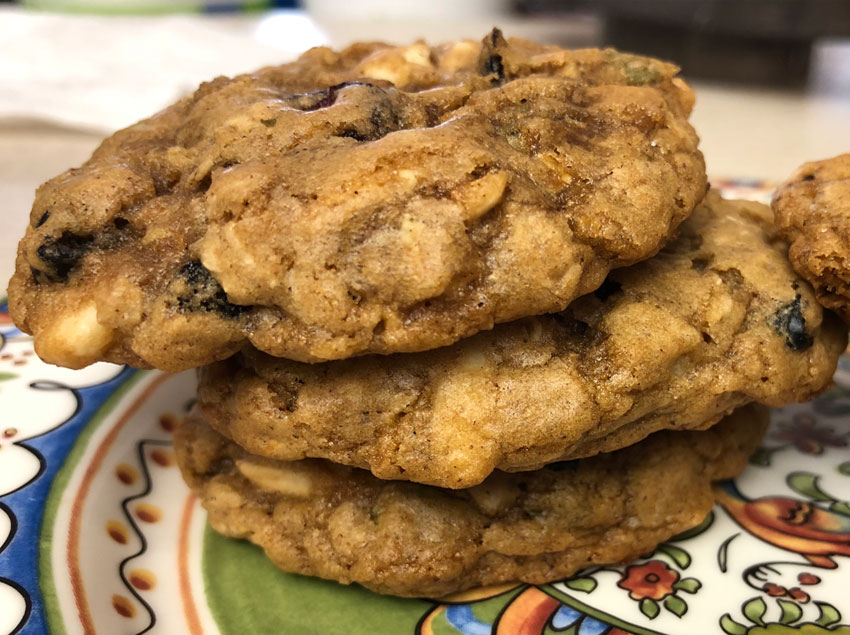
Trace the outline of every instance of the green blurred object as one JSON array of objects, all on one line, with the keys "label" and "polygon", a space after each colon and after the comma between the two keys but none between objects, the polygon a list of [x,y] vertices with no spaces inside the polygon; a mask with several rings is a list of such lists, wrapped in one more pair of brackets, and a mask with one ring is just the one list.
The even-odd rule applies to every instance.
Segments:
[{"label": "green blurred object", "polygon": [[72,13],[120,15],[155,15],[181,13],[221,13],[266,10],[273,7],[294,6],[296,2],[276,2],[272,0],[22,0],[21,4],[30,9]]},{"label": "green blurred object", "polygon": [[377,594],[358,585],[344,586],[332,581],[283,572],[274,566],[259,548],[247,542],[224,537],[207,526],[204,531],[202,563],[205,596],[221,635],[240,635],[244,633],[297,633],[301,635],[318,635],[344,632],[348,635],[373,635],[377,633],[410,633],[434,605],[432,601]]}]

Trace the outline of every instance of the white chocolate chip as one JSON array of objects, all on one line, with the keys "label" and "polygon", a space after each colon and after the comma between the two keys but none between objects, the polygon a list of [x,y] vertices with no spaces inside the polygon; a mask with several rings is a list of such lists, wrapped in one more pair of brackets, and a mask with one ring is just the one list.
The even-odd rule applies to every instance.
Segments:
[{"label": "white chocolate chip", "polygon": [[71,368],[80,368],[96,361],[110,344],[113,336],[113,330],[99,323],[97,317],[97,308],[94,302],[89,302],[80,306],[77,310],[54,321],[46,328],[36,334],[36,352],[47,362]]},{"label": "white chocolate chip", "polygon": [[419,43],[406,48],[400,51],[396,49],[380,50],[367,57],[356,69],[358,75],[375,79],[389,81],[398,86],[406,84],[410,79],[413,67],[430,67],[430,50],[425,44]]},{"label": "white chocolate chip", "polygon": [[718,297],[715,297],[711,303],[706,316],[706,321],[709,325],[718,323],[731,313],[734,305],[732,298],[726,293],[724,293]]},{"label": "white chocolate chip", "polygon": [[409,63],[424,66],[430,66],[430,49],[422,42],[406,47],[402,53],[403,59]]},{"label": "white chocolate chip", "polygon": [[445,53],[440,60],[439,64],[442,69],[448,72],[453,73],[463,68],[471,68],[475,63],[480,53],[480,44],[472,41],[460,41],[451,46]]},{"label": "white chocolate chip", "polygon": [[357,71],[359,75],[375,79],[388,81],[396,85],[404,85],[409,78],[409,71],[408,64],[399,59],[386,58],[378,56],[375,60],[372,57],[368,58],[358,67]]}]

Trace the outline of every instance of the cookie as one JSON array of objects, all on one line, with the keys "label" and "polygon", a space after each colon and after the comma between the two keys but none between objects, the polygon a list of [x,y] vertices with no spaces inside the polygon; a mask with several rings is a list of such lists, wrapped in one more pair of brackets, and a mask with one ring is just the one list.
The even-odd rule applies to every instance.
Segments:
[{"label": "cookie", "polygon": [[367,472],[316,459],[288,463],[255,457],[213,431],[198,414],[192,415],[175,431],[175,452],[185,479],[200,498],[212,527],[226,536],[245,538],[262,547],[273,562],[286,571],[332,579],[346,584],[355,582],[379,592],[405,596],[439,596],[476,586],[517,581],[538,584],[564,578],[587,566],[626,562],[653,550],[657,544],[701,522],[713,505],[711,481],[737,476],[760,441],[768,421],[765,408],[748,405],[707,431],[667,431],[654,434],[635,446],[596,457],[552,465],[534,472],[492,474],[483,484],[464,490],[448,490],[406,482],[378,480]]},{"label": "cookie", "polygon": [[803,164],[777,191],[772,202],[780,229],[790,244],[789,256],[797,272],[813,286],[818,300],[823,305],[841,314],[850,323],[850,153],[826,160]]},{"label": "cookie", "polygon": [[249,343],[269,354],[307,362],[347,358],[359,354],[419,351],[444,346],[504,321],[563,309],[574,298],[598,287],[609,270],[654,255],[705,193],[704,162],[687,119],[694,97],[671,64],[608,50],[567,50],[503,38],[496,30],[481,43],[465,41],[446,46],[357,44],[338,53],[325,48],[312,49],[295,62],[230,79],[218,78],[166,110],[107,139],[88,162],[49,181],[38,190],[9,291],[10,309],[17,325],[35,336],[36,351],[47,361],[72,368],[103,360],[176,371],[223,359]]},{"label": "cookie", "polygon": [[745,201],[725,201],[712,191],[681,228],[678,238],[653,259],[613,272],[599,290],[574,302],[563,312],[504,324],[444,349],[413,354],[362,358],[311,365],[273,358],[251,350],[200,370],[199,404],[212,427],[253,453],[285,460],[318,457],[369,469],[380,478],[410,480],[450,488],[467,487],[481,482],[492,470],[532,470],[552,461],[582,457],[627,446],[662,428],[688,429],[708,426],[732,409],[754,400],[776,407],[810,399],[828,385],[848,337],[839,319],[821,308],[808,285],[793,272],[767,206]]}]

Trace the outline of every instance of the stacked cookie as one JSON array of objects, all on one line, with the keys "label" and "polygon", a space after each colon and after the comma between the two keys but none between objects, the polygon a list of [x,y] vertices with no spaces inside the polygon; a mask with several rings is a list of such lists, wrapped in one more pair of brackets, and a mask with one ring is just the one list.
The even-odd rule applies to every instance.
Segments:
[{"label": "stacked cookie", "polygon": [[818,301],[824,306],[840,314],[846,322],[850,322],[850,261],[847,254],[850,249],[850,154],[843,154],[827,159],[803,164],[776,193],[772,204],[782,236],[790,243],[789,256],[796,271],[813,286]]},{"label": "stacked cookie", "polygon": [[767,207],[708,194],[696,135],[687,121],[694,97],[670,63],[608,51],[571,51],[503,38],[496,30],[482,41],[438,46],[355,45],[340,53],[316,48],[291,64],[211,82],[169,109],[109,138],[84,166],[53,179],[39,190],[10,289],[10,308],[19,327],[35,334],[36,350],[46,360],[75,368],[102,359],[173,371],[200,367],[197,408],[177,431],[174,442],[184,475],[207,509],[214,529],[258,543],[279,567],[401,595],[439,595],[487,583],[556,580],[591,564],[625,562],[701,521],[712,505],[711,482],[740,473],[767,424],[763,408],[811,398],[827,386],[847,338],[843,325],[818,305],[810,287],[794,273]]}]

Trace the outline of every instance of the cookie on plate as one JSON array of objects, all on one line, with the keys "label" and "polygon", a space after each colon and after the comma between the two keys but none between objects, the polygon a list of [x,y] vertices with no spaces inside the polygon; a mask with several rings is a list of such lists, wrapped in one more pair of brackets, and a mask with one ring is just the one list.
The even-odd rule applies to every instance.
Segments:
[{"label": "cookie on plate", "polygon": [[850,154],[844,154],[830,159],[803,164],[777,191],[772,202],[779,226],[790,245],[789,256],[797,272],[812,285],[821,304],[840,313],[850,323]]},{"label": "cookie on plate", "polygon": [[255,457],[213,431],[196,412],[176,430],[175,447],[182,474],[208,511],[210,525],[224,535],[248,539],[262,547],[274,563],[286,571],[357,583],[379,592],[405,596],[439,596],[476,586],[515,581],[542,583],[566,577],[586,566],[626,562],[652,550],[657,544],[701,522],[713,505],[712,481],[737,476],[758,444],[768,422],[765,408],[748,405],[707,431],[667,431],[658,433],[629,448],[576,461],[551,465],[536,472],[496,473],[479,486],[463,490],[447,490],[407,482],[378,480],[366,471],[314,459],[288,463]]},{"label": "cookie on plate", "polygon": [[212,427],[253,453],[284,460],[317,457],[369,469],[380,478],[411,480],[454,489],[478,484],[495,468],[511,471],[535,469],[551,461],[587,456],[627,446],[662,428],[688,429],[709,426],[732,409],[754,400],[774,406],[810,399],[828,385],[847,340],[844,325],[816,302],[810,286],[792,271],[785,244],[777,237],[769,207],[754,202],[726,201],[712,191],[680,229],[679,237],[653,259],[613,272],[599,290],[574,302],[564,312],[506,323],[447,348],[415,354],[367,357],[311,365],[273,358],[251,350],[200,370],[199,405]]},{"label": "cookie on plate", "polygon": [[418,351],[444,346],[504,321],[563,309],[573,299],[598,287],[609,270],[652,256],[705,193],[704,163],[688,118],[694,96],[671,64],[608,50],[568,50],[505,38],[496,30],[481,43],[466,41],[435,47],[356,44],[340,52],[314,48],[292,63],[233,78],[218,78],[166,110],[107,139],[88,162],[49,181],[38,190],[9,291],[14,322],[35,337],[36,351],[47,361],[72,368],[103,360],[176,371],[223,359],[249,343],[275,356],[311,362],[364,354]]}]

